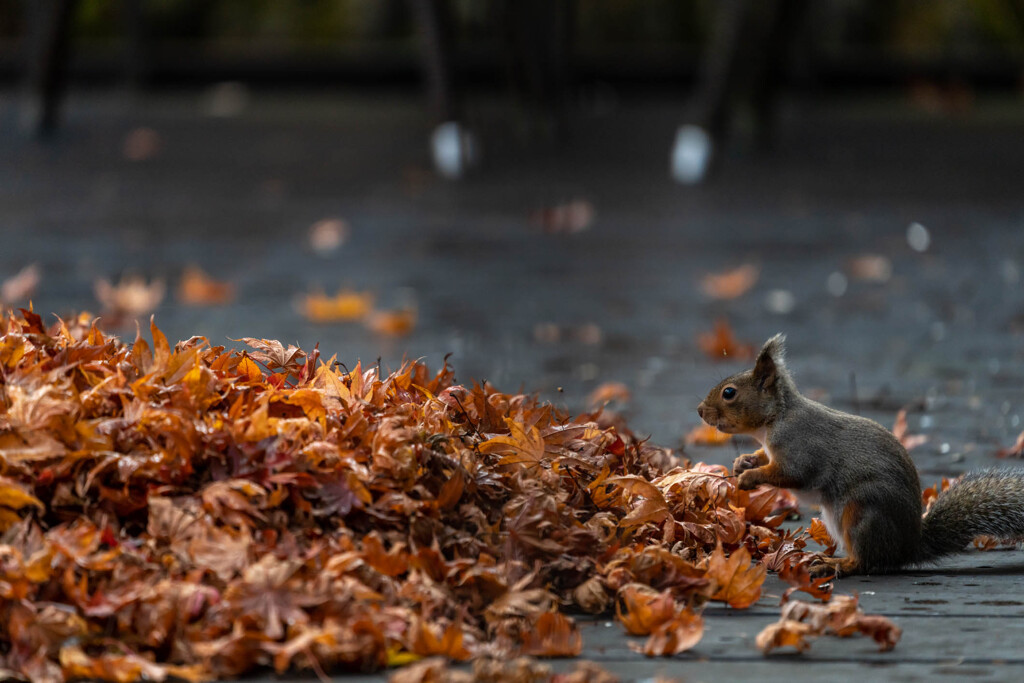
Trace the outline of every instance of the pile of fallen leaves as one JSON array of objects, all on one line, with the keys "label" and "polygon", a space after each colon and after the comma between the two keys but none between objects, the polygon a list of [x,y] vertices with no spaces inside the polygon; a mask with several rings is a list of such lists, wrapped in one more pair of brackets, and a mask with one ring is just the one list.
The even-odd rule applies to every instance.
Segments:
[{"label": "pile of fallen leaves", "polygon": [[794,502],[786,492],[768,488],[742,493],[721,466],[682,466],[670,452],[647,443],[599,412],[572,418],[530,396],[503,394],[489,385],[460,386],[447,366],[436,373],[413,361],[386,375],[377,367],[352,369],[276,341],[244,339],[249,351],[224,348],[197,337],[172,346],[157,328],[128,346],[84,318],[47,327],[37,314],[23,310],[0,321],[0,669],[36,681],[231,677],[255,669],[370,670],[431,657],[575,656],[582,650],[582,634],[569,614],[613,612],[630,634],[650,635],[642,651],[658,656],[684,651],[701,639],[701,607],[712,600],[743,609],[758,600],[767,568],[816,597],[827,597],[827,587],[809,577],[802,538],[777,530]]}]

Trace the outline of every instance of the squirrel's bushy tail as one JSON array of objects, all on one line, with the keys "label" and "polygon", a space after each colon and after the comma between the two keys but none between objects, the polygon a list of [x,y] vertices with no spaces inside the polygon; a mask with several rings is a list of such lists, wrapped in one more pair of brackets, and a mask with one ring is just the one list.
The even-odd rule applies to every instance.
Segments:
[{"label": "squirrel's bushy tail", "polygon": [[968,473],[939,496],[923,519],[920,561],[926,562],[941,556],[962,551],[976,536],[989,536],[1002,540],[1024,540],[1024,469],[993,469]]}]

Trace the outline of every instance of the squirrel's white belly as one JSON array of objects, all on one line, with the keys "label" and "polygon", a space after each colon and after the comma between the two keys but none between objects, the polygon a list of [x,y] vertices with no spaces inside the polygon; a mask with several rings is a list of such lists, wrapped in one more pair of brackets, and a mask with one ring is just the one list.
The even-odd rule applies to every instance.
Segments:
[{"label": "squirrel's white belly", "polygon": [[791,489],[791,491],[796,497],[802,509],[806,511],[807,508],[811,506],[820,507],[821,513],[821,518],[827,529],[829,534],[836,543],[840,550],[846,551],[842,531],[837,518],[832,509],[823,503],[820,493],[816,491],[803,489]]}]

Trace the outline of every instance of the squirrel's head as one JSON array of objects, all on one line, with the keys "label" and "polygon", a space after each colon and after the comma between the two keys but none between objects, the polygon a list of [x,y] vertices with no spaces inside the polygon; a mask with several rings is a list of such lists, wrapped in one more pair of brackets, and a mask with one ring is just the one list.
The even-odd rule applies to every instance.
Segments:
[{"label": "squirrel's head", "polygon": [[767,341],[759,352],[754,368],[728,377],[713,388],[697,408],[697,412],[706,423],[726,433],[749,433],[757,430],[773,421],[782,411],[795,389],[784,363],[784,335],[778,334]]}]

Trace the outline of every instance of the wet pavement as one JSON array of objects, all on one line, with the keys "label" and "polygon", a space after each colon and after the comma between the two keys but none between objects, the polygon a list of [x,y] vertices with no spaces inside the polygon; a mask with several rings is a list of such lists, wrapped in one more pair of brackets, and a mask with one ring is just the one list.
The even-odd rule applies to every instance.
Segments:
[{"label": "wet pavement", "polygon": [[[429,169],[427,121],[414,94],[257,94],[232,117],[211,117],[209,92],[160,93],[140,98],[106,93],[76,93],[63,130],[47,145],[27,140],[17,130],[16,92],[0,92],[0,281],[35,261],[43,272],[33,303],[39,312],[99,311],[92,282],[132,272],[166,279],[170,294],[156,311],[157,322],[172,340],[201,334],[220,344],[247,335],[319,346],[351,367],[357,359],[394,367],[405,357],[422,357],[437,366],[448,353],[460,380],[487,379],[506,391],[523,387],[576,411],[603,382],[624,382],[634,395],[625,410],[632,428],[672,447],[699,421],[693,408],[709,387],[745,364],[706,357],[695,339],[724,317],[741,340],[755,344],[779,330],[789,335],[789,362],[804,393],[891,425],[898,409],[908,408],[910,430],[930,438],[912,453],[926,485],[971,468],[1005,464],[993,455],[1024,429],[1024,100],[980,98],[972,111],[954,116],[925,111],[897,96],[799,103],[785,110],[774,155],[757,154],[741,140],[726,155],[717,177],[704,187],[681,187],[668,180],[668,155],[682,103],[659,97],[590,97],[573,114],[570,140],[556,146],[531,143],[515,108],[489,99],[471,107],[483,143],[484,164],[477,174],[457,184],[436,179]],[[770,576],[761,605],[749,611],[709,610],[705,638],[689,655],[653,662],[631,652],[620,629],[597,621],[584,627],[585,655],[630,679],[669,674],[689,680],[920,680],[947,673],[959,679],[1018,680],[1024,676],[1024,553],[1002,552],[965,554],[922,572],[841,580],[840,592],[859,591],[866,610],[891,616],[905,629],[894,652],[879,654],[868,640],[818,640],[807,655],[764,658],[753,648],[753,636],[776,616],[781,585]],[[416,306],[417,326],[407,337],[382,337],[355,323],[311,324],[296,309],[302,293],[344,287],[374,291],[381,307]],[[220,307],[187,307],[172,295],[188,263],[235,284],[237,300]],[[760,269],[757,284],[739,299],[716,301],[701,291],[702,276],[750,263]],[[595,215],[584,231],[555,233],[542,209],[573,201],[588,202]],[[339,250],[320,256],[307,243],[311,224],[338,217],[350,225],[349,238]],[[690,458],[731,463],[738,446],[685,448]],[[126,153],[126,138],[142,127],[156,144]]]}]

